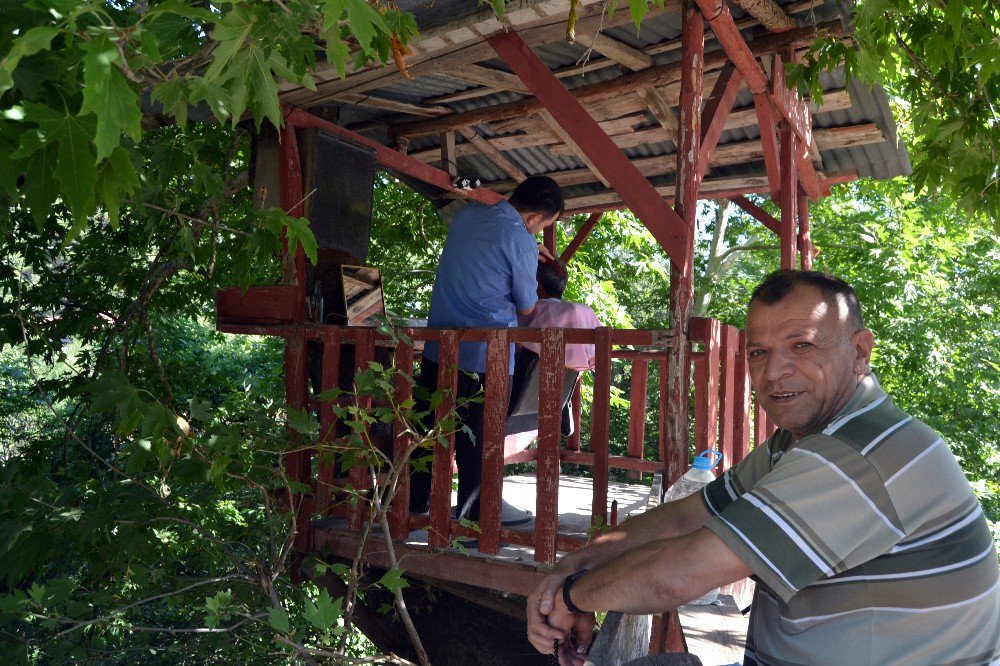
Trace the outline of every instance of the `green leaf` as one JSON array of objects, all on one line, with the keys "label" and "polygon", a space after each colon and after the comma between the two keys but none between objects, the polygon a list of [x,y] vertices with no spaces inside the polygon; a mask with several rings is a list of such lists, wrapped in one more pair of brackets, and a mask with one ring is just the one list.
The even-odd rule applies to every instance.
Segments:
[{"label": "green leaf", "polygon": [[629,0],[629,6],[632,17],[638,33],[642,21],[648,11],[648,4],[647,0]]},{"label": "green leaf", "polygon": [[179,127],[183,129],[186,125],[188,113],[190,89],[187,79],[175,78],[159,84],[152,89],[151,100],[162,105],[164,113],[173,116]]},{"label": "green leaf", "polygon": [[387,571],[378,581],[381,585],[394,594],[398,591],[409,586],[408,582],[404,579],[404,571],[398,568],[394,568]]},{"label": "green leaf", "polygon": [[324,587],[320,592],[315,603],[307,599],[303,606],[303,615],[309,623],[319,630],[323,631],[335,624],[342,614],[343,598],[332,599]]},{"label": "green leaf", "polygon": [[142,116],[139,106],[139,98],[120,70],[120,57],[116,46],[105,33],[87,42],[85,49],[83,99],[80,114],[93,113],[97,119],[95,142],[97,149],[97,161],[104,159],[121,143],[121,136],[124,132],[138,142],[141,137],[141,124]]},{"label": "green leaf", "polygon": [[60,29],[50,26],[35,26],[26,31],[23,35],[14,40],[10,50],[0,63],[0,96],[13,86],[13,74],[22,58],[35,54],[43,50],[48,50],[54,37],[60,33]]},{"label": "green leaf", "polygon": [[295,431],[305,435],[311,435],[319,432],[319,423],[308,410],[304,408],[300,410],[299,409],[289,408],[288,413],[288,424]]},{"label": "green leaf", "polygon": [[269,623],[272,628],[281,633],[286,635],[291,633],[291,629],[288,614],[284,609],[273,607],[269,608]]}]

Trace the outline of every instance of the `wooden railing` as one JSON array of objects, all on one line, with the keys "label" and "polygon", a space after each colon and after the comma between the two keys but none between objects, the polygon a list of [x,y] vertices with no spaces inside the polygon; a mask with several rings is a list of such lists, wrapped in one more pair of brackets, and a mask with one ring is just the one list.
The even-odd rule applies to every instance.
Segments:
[{"label": "wooden railing", "polygon": [[[569,463],[591,467],[593,482],[591,515],[593,523],[609,523],[608,486],[610,469],[626,470],[631,477],[662,471],[666,488],[687,470],[691,452],[665,439],[667,354],[676,337],[669,331],[610,329],[401,329],[402,338],[417,341],[438,340],[440,347],[438,387],[445,396],[437,411],[445,415],[452,407],[459,342],[487,343],[486,393],[484,397],[483,470],[480,504],[479,534],[461,524],[451,516],[453,436],[447,437],[447,448],[438,447],[432,468],[431,515],[409,515],[406,474],[388,516],[392,538],[404,541],[410,530],[430,526],[429,545],[442,548],[460,536],[478,539],[480,553],[497,555],[501,542],[533,548],[535,564],[552,564],[558,552],[574,550],[586,540],[580,535],[558,533],[560,464]],[[413,344],[399,343],[372,328],[292,323],[279,320],[261,324],[226,321],[220,304],[219,330],[235,333],[277,335],[286,338],[286,378],[289,396],[319,412],[321,439],[335,440],[338,426],[332,403],[308,398],[308,368],[289,359],[306,359],[302,348],[310,344],[322,347],[319,391],[328,391],[376,358],[392,357],[400,374],[395,383],[396,401],[412,398],[412,384],[402,375],[414,376]],[[724,454],[720,470],[738,462],[749,451],[751,400],[742,332],[712,319],[693,319],[691,329],[694,396],[694,451],[715,447]],[[357,490],[371,486],[367,470],[359,466],[339,476],[331,463],[314,461],[315,451],[305,450],[289,456],[287,467],[291,478],[312,488],[312,494],[297,498],[298,551],[312,550],[312,517],[317,515],[343,517],[349,530],[359,530],[369,513],[362,502],[339,502],[340,489],[348,483]],[[509,350],[510,342],[540,343],[538,446],[504,458]],[[594,344],[596,359],[590,417],[589,450],[581,450],[579,437],[569,438],[565,447],[560,433],[565,344]],[[504,464],[535,461],[537,488],[534,524],[527,529],[505,528],[500,523]],[[612,362],[629,366],[629,423],[625,455],[610,455]],[[656,408],[659,432],[656,460],[644,457],[650,363],[659,363],[660,392]],[[392,454],[399,457],[410,444],[405,433],[392,437]],[[353,368],[340,368],[343,346],[353,347]],[[756,409],[755,432],[766,433],[769,426]],[[573,401],[579,433],[579,392]],[[404,433],[403,424],[396,423],[395,433]]]}]

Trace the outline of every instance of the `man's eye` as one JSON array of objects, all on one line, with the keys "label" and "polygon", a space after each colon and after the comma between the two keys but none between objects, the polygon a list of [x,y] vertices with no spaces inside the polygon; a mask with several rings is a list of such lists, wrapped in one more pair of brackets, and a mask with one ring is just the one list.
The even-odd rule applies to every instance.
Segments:
[{"label": "man's eye", "polygon": [[813,347],[813,344],[809,342],[798,342],[800,343],[796,343],[795,348],[801,350],[808,349]]},{"label": "man's eye", "polygon": [[752,359],[762,357],[765,351],[758,349],[755,350],[751,350],[748,354],[748,358]]}]

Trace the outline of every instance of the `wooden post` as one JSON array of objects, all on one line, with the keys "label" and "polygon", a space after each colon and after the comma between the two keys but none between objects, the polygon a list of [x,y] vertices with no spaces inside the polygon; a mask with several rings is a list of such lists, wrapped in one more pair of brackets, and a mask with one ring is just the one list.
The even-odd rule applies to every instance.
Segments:
[{"label": "wooden post", "polygon": [[599,517],[604,524],[608,524],[608,483],[609,463],[610,401],[612,328],[600,327],[595,330],[595,372],[591,418],[590,448],[593,455],[593,492],[592,513],[595,520]]},{"label": "wooden post", "polygon": [[750,423],[751,405],[751,388],[746,353],[746,336],[745,331],[739,331],[738,345],[736,361],[735,387],[736,407],[736,418],[734,436],[734,453],[732,464],[738,463],[749,453],[751,441]]},{"label": "wooden post", "polygon": [[693,318],[691,324],[691,340],[704,343],[704,351],[695,363],[695,453],[705,450],[716,449],[717,443],[719,404],[720,324],[718,320],[707,318]]},{"label": "wooden post", "polygon": [[565,348],[562,329],[544,328],[541,333],[541,344],[539,386],[539,425],[538,456],[536,472],[537,483],[535,533],[535,562],[549,564],[555,562],[558,513],[558,498],[560,467],[561,413],[562,384],[564,372]]},{"label": "wooden post", "polygon": [[[646,403],[648,384],[648,361],[643,359],[634,359],[632,363],[632,369],[630,385],[630,398],[629,421],[627,449],[629,457],[639,459],[644,458]],[[638,470],[629,470],[628,479],[636,481],[642,478],[642,472]]]},{"label": "wooden post", "polygon": [[[341,334],[342,329],[337,326],[324,329],[321,339],[323,346],[323,355],[321,375],[321,393],[337,388],[339,375]],[[315,492],[317,502],[316,511],[323,515],[330,507],[332,486],[336,471],[336,464],[332,458],[334,454],[330,452],[324,456],[328,460],[320,460],[317,483]],[[321,442],[332,443],[336,436],[337,417],[333,410],[334,400],[319,402]]]},{"label": "wooden post", "polygon": [[704,27],[702,17],[691,0],[686,0],[683,7],[682,28],[682,71],[679,113],[679,131],[677,153],[677,170],[676,207],[685,229],[684,261],[672,264],[669,302],[670,324],[676,338],[668,356],[667,434],[670,447],[682,451],[685,459],[689,456],[689,434],[690,346],[688,340],[688,331],[693,305],[693,276],[690,268],[678,270],[677,265],[692,266],[698,186],[698,145],[700,134],[700,116],[702,96],[702,63],[704,55]]},{"label": "wooden post", "polygon": [[479,550],[486,554],[496,555],[499,551],[500,538],[501,506],[503,479],[503,455],[508,391],[510,350],[509,329],[495,328],[487,330],[487,360],[485,384],[483,427],[483,453],[479,524],[482,531],[480,538]]},{"label": "wooden post", "polygon": [[557,257],[559,256],[556,250],[556,231],[555,224],[546,227],[543,231],[543,244],[553,256]]},{"label": "wooden post", "polygon": [[780,128],[780,157],[782,178],[780,196],[781,215],[780,219],[781,227],[780,239],[781,249],[781,268],[786,269],[795,268],[797,261],[797,236],[798,188],[797,169],[795,157],[797,150],[797,139],[790,124],[782,121]]},{"label": "wooden post", "polygon": [[727,325],[721,325],[721,365],[719,437],[718,449],[723,455],[721,463],[716,472],[727,469],[732,465],[737,445],[735,437],[736,421],[741,416],[739,411],[740,407],[736,398],[736,371],[739,334],[737,328]]},{"label": "wooden post", "polygon": [[[368,369],[369,365],[374,359],[374,329],[366,327],[356,327],[354,331],[354,353],[355,363],[354,374]],[[350,530],[360,530],[364,521],[368,519],[369,511],[369,501],[359,501],[352,505],[348,513],[347,525]],[[352,486],[358,491],[365,489],[373,491],[367,469],[363,463],[351,467],[349,474],[349,480]],[[358,396],[358,405],[363,411],[371,408],[371,396]]]},{"label": "wooden post", "polygon": [[[455,444],[454,431],[446,435],[447,446],[435,445],[432,469],[430,516],[431,531],[429,535],[429,545],[436,547],[446,547],[450,541],[451,517],[452,472]],[[458,330],[442,330],[440,335],[439,352],[439,367],[437,389],[442,392],[442,400],[436,411],[436,422],[441,424],[442,418],[454,408],[456,393],[458,353]]]},{"label": "wooden post", "polygon": [[798,245],[800,253],[800,265],[802,270],[808,271],[812,270],[812,264],[814,256],[814,249],[812,245],[809,222],[809,204],[807,196],[800,194],[798,200],[799,240]]},{"label": "wooden post", "polygon": [[[398,340],[395,350],[395,365],[396,371],[394,400],[399,404],[411,399],[413,391],[412,377],[413,373],[413,361],[412,330],[405,329],[399,332],[411,341]],[[389,511],[390,532],[394,540],[406,539],[409,529],[408,523],[409,511],[409,474],[410,466],[407,460],[400,476],[396,495]],[[401,419],[397,419],[394,424],[393,451],[393,459],[396,465],[402,464],[402,457],[407,448],[412,444],[413,436],[407,433],[408,425]]]}]

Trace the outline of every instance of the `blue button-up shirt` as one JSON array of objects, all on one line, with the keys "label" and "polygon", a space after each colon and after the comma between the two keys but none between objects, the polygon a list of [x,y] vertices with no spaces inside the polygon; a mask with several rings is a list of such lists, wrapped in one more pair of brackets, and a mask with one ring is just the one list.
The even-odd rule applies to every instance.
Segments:
[{"label": "blue button-up shirt", "polygon": [[[537,285],[535,277],[538,255],[536,240],[527,230],[519,213],[505,200],[491,206],[471,202],[456,215],[449,230],[434,283],[428,321],[428,327],[480,328],[517,327],[517,310],[526,310],[537,302]],[[459,368],[466,371],[484,373],[486,368],[486,343],[462,343],[459,354]],[[435,341],[427,341],[423,355],[436,363],[439,359],[439,344]],[[513,353],[509,372],[513,371]]]}]

